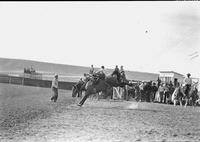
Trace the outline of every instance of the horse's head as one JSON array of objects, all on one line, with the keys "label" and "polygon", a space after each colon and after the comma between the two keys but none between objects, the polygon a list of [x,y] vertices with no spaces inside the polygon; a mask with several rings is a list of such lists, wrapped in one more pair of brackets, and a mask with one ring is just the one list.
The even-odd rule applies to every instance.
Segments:
[{"label": "horse's head", "polygon": [[72,87],[72,97],[76,97],[76,94],[81,91],[83,91],[81,90],[85,88],[81,86],[83,86],[85,82],[84,81],[80,81],[78,82],[74,85]]},{"label": "horse's head", "polygon": [[189,94],[191,94],[198,93],[197,84],[192,84],[191,88],[189,92]]},{"label": "horse's head", "polygon": [[181,84],[179,87],[181,90],[185,92],[187,87],[186,86],[185,84]]},{"label": "horse's head", "polygon": [[72,88],[72,97],[76,97],[76,95],[78,92],[77,85],[73,85]]},{"label": "horse's head", "polygon": [[111,76],[115,78],[117,79],[117,75],[115,74]]}]

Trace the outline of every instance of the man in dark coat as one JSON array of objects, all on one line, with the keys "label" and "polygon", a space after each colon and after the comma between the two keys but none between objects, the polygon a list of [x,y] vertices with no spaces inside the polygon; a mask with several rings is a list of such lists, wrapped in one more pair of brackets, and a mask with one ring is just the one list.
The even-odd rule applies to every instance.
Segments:
[{"label": "man in dark coat", "polygon": [[144,86],[145,100],[148,102],[150,102],[151,90],[151,82],[149,82]]},{"label": "man in dark coat", "polygon": [[155,82],[154,82],[152,87],[153,99],[152,97],[153,100],[152,101],[156,100],[155,99],[156,92],[158,91],[158,87],[157,87]]},{"label": "man in dark coat", "polygon": [[112,76],[116,75],[117,77],[118,82],[120,82],[120,72],[118,66],[116,65],[115,69],[111,75]]}]

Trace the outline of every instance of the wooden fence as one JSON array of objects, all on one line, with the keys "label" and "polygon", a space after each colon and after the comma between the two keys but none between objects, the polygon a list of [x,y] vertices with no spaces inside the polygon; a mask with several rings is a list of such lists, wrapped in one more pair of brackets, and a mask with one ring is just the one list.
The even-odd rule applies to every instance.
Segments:
[{"label": "wooden fence", "polygon": [[[50,88],[51,86],[52,81],[48,80],[33,79],[29,78],[19,77],[6,75],[0,74],[0,83],[5,83],[14,84],[28,86],[34,86],[39,87]],[[74,82],[69,82],[59,81],[59,89],[70,90],[72,89],[72,86],[76,83]]]}]

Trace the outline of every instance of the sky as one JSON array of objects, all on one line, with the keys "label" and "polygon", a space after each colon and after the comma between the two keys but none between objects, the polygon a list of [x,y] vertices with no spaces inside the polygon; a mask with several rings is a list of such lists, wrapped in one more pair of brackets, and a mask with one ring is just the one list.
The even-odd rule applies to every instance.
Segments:
[{"label": "sky", "polygon": [[193,1],[154,1],[110,2],[74,2],[0,2],[0,49],[1,47],[0,57],[32,60],[72,65],[89,66],[92,64],[97,68],[103,65],[107,68],[114,68],[116,64],[119,66],[123,65],[125,70],[140,71],[144,72],[159,73],[159,71],[174,71],[182,74],[191,73],[193,77],[200,77],[200,57],[198,56],[200,51],[200,3]]}]

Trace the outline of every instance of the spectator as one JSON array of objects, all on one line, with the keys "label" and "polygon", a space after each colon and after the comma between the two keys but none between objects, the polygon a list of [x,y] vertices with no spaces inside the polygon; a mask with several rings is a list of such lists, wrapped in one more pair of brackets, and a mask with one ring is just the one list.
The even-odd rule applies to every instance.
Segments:
[{"label": "spectator", "polygon": [[126,77],[125,72],[123,68],[123,66],[121,66],[120,69],[121,82],[125,82],[126,81]]},{"label": "spectator", "polygon": [[116,75],[117,77],[118,82],[120,82],[120,72],[118,66],[116,65],[115,69],[111,75],[112,76]]},{"label": "spectator", "polygon": [[158,89],[159,93],[159,101],[161,104],[163,100],[164,90],[164,84],[162,82]]},{"label": "spectator", "polygon": [[152,87],[152,91],[153,95],[152,101],[156,100],[155,99],[156,92],[158,91],[158,87],[157,87],[155,82],[154,82]]},{"label": "spectator", "polygon": [[51,102],[52,101],[56,102],[58,98],[58,76],[59,75],[55,74],[54,79],[53,78],[51,87],[53,95],[51,98]]},{"label": "spectator", "polygon": [[144,91],[145,100],[148,102],[150,102],[151,94],[151,82],[147,82],[143,89]]},{"label": "spectator", "polygon": [[140,87],[138,86],[141,84],[137,83],[137,85],[135,87],[135,97],[136,101],[140,101],[141,99]]},{"label": "spectator", "polygon": [[159,77],[158,76],[157,83],[157,85],[158,89],[161,83],[161,81]]},{"label": "spectator", "polygon": [[145,83],[143,82],[141,82],[140,86],[139,84],[140,92],[140,102],[143,100],[144,96],[144,87]]},{"label": "spectator", "polygon": [[94,68],[92,64],[90,69],[89,74],[93,75],[94,71]]},{"label": "spectator", "polygon": [[167,103],[167,99],[169,98],[169,88],[168,84],[165,84],[164,87],[163,102],[163,103]]}]

